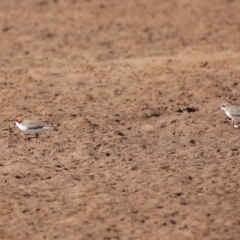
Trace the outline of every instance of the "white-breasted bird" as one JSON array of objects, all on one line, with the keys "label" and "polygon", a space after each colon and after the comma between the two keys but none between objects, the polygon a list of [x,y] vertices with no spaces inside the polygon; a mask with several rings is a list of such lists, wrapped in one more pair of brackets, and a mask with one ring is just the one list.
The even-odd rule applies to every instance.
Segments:
[{"label": "white-breasted bird", "polygon": [[[15,122],[14,123],[20,130],[27,134],[35,134],[36,141],[40,135],[38,134],[48,130],[53,130],[57,129],[53,126],[52,125],[48,125],[39,121],[31,120],[24,119],[20,117],[17,117]],[[25,140],[29,140],[33,137],[27,137],[29,138],[25,138]]]}]

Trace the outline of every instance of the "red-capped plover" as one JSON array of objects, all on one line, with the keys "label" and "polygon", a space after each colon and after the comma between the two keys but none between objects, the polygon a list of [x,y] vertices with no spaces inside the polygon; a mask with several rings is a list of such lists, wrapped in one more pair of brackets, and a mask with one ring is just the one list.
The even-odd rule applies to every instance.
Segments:
[{"label": "red-capped plover", "polygon": [[232,124],[234,128],[238,128],[238,126],[234,124],[235,119],[236,120],[240,120],[240,106],[234,105],[230,103],[226,102],[227,103],[222,103],[220,107],[220,109],[224,110],[226,115],[232,120]]},{"label": "red-capped plover", "polygon": [[[36,142],[39,136],[39,133],[43,132],[47,130],[55,130],[55,127],[51,125],[48,125],[44,123],[38,121],[32,120],[24,120],[20,117],[17,117],[15,122],[14,123],[20,130],[27,134],[35,134]],[[33,137],[27,137],[29,138],[25,138],[25,140],[29,140]]]}]

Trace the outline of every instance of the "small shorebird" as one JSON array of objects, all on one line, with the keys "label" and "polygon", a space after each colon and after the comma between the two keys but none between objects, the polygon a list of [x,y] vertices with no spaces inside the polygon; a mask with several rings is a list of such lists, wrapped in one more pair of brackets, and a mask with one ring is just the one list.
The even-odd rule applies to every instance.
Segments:
[{"label": "small shorebird", "polygon": [[50,125],[48,125],[44,123],[38,121],[30,120],[24,120],[20,117],[17,117],[15,122],[14,123],[20,130],[27,134],[35,134],[35,137],[31,137],[25,138],[25,140],[29,140],[32,138],[36,138],[36,142],[38,140],[39,134],[39,133],[43,132],[47,130],[54,130],[55,128],[54,126]]},{"label": "small shorebird", "polygon": [[236,120],[240,120],[240,106],[234,105],[230,103],[226,102],[227,103],[222,103],[220,107],[221,110],[224,110],[226,115],[232,120],[232,124],[234,128],[238,128],[238,126],[234,124],[235,119]]}]

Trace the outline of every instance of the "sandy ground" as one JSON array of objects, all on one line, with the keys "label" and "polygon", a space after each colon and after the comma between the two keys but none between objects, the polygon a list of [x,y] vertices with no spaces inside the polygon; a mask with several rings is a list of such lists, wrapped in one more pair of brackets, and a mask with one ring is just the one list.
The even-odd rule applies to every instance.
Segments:
[{"label": "sandy ground", "polygon": [[[219,108],[221,103],[227,101],[240,104],[240,2],[236,0],[160,0],[99,0],[64,1],[30,0],[1,0],[0,5],[0,103],[1,109],[0,120],[1,126],[0,139],[1,147],[0,170],[0,239],[128,239],[227,240],[240,239],[240,168],[239,147],[240,132],[232,128],[231,122]],[[41,134],[39,140],[24,141],[24,134],[12,123],[17,116],[44,121],[57,126],[58,130]]]}]

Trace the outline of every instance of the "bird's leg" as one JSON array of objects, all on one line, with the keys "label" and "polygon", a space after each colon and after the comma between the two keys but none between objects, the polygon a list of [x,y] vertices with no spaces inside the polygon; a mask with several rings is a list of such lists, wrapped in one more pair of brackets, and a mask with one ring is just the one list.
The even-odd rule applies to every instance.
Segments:
[{"label": "bird's leg", "polygon": [[38,139],[39,135],[38,133],[35,133],[35,136],[30,136],[23,139],[26,140],[30,141],[30,139],[34,138]]},{"label": "bird's leg", "polygon": [[238,129],[238,126],[234,124],[234,120],[232,120],[233,127],[236,129]]},{"label": "bird's leg", "polygon": [[36,141],[37,142],[39,135],[38,133],[35,133]]}]

